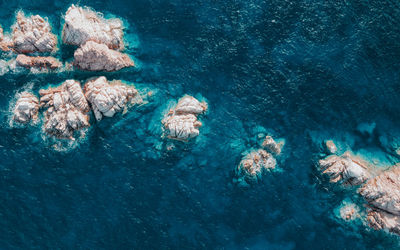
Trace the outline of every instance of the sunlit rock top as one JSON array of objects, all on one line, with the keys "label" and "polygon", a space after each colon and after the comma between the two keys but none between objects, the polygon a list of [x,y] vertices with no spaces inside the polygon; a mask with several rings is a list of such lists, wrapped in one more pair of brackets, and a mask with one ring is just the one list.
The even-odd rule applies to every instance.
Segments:
[{"label": "sunlit rock top", "polygon": [[84,8],[73,5],[67,10],[65,17],[65,23],[63,27],[63,32],[62,39],[65,44],[80,46],[89,41],[94,41],[101,44],[104,44],[110,48],[120,50],[124,48],[123,39],[123,27],[121,19],[107,19],[103,18],[101,13],[96,12],[88,8]]},{"label": "sunlit rock top", "polygon": [[91,79],[87,81],[84,87],[85,96],[91,105],[93,111],[97,120],[101,120],[103,116],[112,117],[116,113],[126,109],[127,105],[132,102],[133,98],[139,94],[137,90],[132,86],[124,84],[120,81],[113,81],[109,83],[106,78],[107,77],[102,76],[97,78]]},{"label": "sunlit rock top", "polygon": [[207,109],[207,104],[199,102],[196,98],[186,95],[179,100],[175,108],[171,109],[166,115],[161,123],[164,125],[164,130],[165,134],[168,138],[177,140],[186,141],[199,135],[199,128],[203,125],[197,118],[198,115],[204,113]]},{"label": "sunlit rock top", "polygon": [[29,122],[32,120],[37,120],[38,116],[39,105],[39,101],[37,97],[32,94],[28,92],[22,92],[19,96],[14,109],[14,114],[13,119],[15,122],[22,123],[24,124]]}]

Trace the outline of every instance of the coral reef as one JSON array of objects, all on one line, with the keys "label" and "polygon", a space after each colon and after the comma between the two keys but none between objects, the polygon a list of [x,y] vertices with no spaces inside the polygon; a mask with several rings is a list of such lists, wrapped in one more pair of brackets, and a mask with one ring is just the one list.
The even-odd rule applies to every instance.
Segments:
[{"label": "coral reef", "polygon": [[23,54],[19,54],[16,59],[16,64],[19,66],[27,68],[51,69],[53,70],[58,68],[62,66],[62,63],[55,58],[53,57],[35,57],[27,56]]},{"label": "coral reef", "polygon": [[94,11],[87,8],[84,8],[73,5],[67,10],[65,17],[65,23],[63,27],[63,32],[62,39],[65,44],[80,46],[84,44],[88,41],[94,41],[107,46],[111,49],[117,49],[119,50],[124,48],[123,37],[123,28],[122,21],[118,19],[104,19],[101,15]]},{"label": "coral reef", "polygon": [[74,139],[74,132],[89,126],[89,117],[88,113],[90,109],[82,90],[80,83],[74,80],[66,80],[62,85],[56,88],[50,88],[46,90],[43,89],[39,92],[41,96],[40,101],[41,107],[47,108],[45,115],[44,131],[49,134],[59,138]]},{"label": "coral reef", "polygon": [[73,65],[83,70],[92,71],[106,71],[110,72],[119,70],[126,67],[131,67],[135,66],[135,65],[131,58],[127,55],[114,50],[109,49],[106,45],[97,43],[93,41],[88,41],[75,51],[74,56],[74,60]]},{"label": "coral reef", "polygon": [[175,108],[170,110],[161,123],[164,125],[164,130],[165,134],[168,138],[177,140],[186,141],[199,135],[199,128],[202,124],[197,118],[198,115],[204,113],[207,109],[206,103],[202,103],[193,97],[188,95],[186,95],[179,100]]},{"label": "coral reef", "polygon": [[126,107],[127,104],[131,102],[135,96],[139,95],[137,90],[133,86],[129,86],[119,81],[114,81],[108,84],[106,77],[102,76],[97,78],[88,80],[84,87],[85,96],[90,104],[97,120],[101,120],[103,116],[112,117],[115,113],[119,112]]},{"label": "coral reef", "polygon": [[32,120],[37,120],[38,116],[39,105],[39,101],[37,97],[32,94],[28,92],[22,92],[19,96],[14,109],[14,114],[13,119],[15,122],[22,123],[24,124],[29,122]]}]

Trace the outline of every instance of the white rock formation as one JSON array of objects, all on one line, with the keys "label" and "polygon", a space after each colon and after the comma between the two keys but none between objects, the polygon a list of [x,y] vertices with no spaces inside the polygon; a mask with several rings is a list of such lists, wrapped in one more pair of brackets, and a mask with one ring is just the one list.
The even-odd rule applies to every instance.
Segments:
[{"label": "white rock formation", "polygon": [[110,48],[120,50],[124,48],[123,39],[123,27],[121,19],[109,19],[107,20],[102,17],[101,13],[96,12],[87,8],[78,7],[73,4],[67,11],[65,17],[65,23],[63,27],[63,42],[66,44],[80,46],[89,41],[94,41],[101,44],[104,44]]},{"label": "white rock formation", "polygon": [[129,86],[119,81],[108,82],[106,77],[102,76],[97,78],[88,80],[84,87],[85,96],[91,105],[93,111],[97,120],[101,120],[103,116],[112,117],[116,113],[126,108],[129,103],[132,103],[133,98],[139,95],[137,90],[133,86]]},{"label": "white rock formation", "polygon": [[374,228],[376,230],[387,230],[390,232],[396,233],[396,234],[400,235],[400,216],[389,213],[383,210],[378,209],[374,208],[369,208],[367,219],[368,222],[370,227]]},{"label": "white rock formation", "polygon": [[326,149],[329,154],[335,154],[337,152],[337,148],[334,142],[332,141],[334,140],[327,140],[326,142],[325,140],[325,145]]},{"label": "white rock formation", "polygon": [[360,218],[359,210],[360,210],[358,206],[356,204],[352,203],[344,203],[340,208],[339,213],[340,217],[344,220],[348,221],[352,221],[358,218]]},{"label": "white rock formation", "polygon": [[241,184],[245,183],[250,184],[251,182],[255,182],[261,177],[265,170],[271,170],[275,168],[276,164],[276,159],[269,153],[265,150],[261,149],[257,149],[259,150],[252,151],[243,158],[235,170],[236,177]]},{"label": "white rock formation", "polygon": [[324,174],[329,175],[330,181],[334,183],[339,181],[345,184],[356,185],[360,185],[371,177],[371,175],[367,167],[356,158],[351,156],[349,152],[347,152],[341,156],[331,155],[319,161],[319,165]]},{"label": "white rock formation", "polygon": [[19,97],[17,101],[14,109],[14,113],[13,120],[16,122],[20,123],[24,123],[24,124],[29,122],[32,120],[37,120],[38,116],[39,105],[39,101],[37,97],[30,93],[26,92],[22,92]]},{"label": "white rock formation", "polygon": [[21,53],[46,52],[51,52],[55,50],[57,45],[57,39],[55,35],[51,33],[51,29],[50,25],[47,20],[44,19],[38,15],[34,15],[27,18],[21,10],[17,15],[17,21],[13,27],[12,36],[12,47],[16,52]]},{"label": "white rock formation", "polygon": [[73,65],[83,70],[92,71],[106,71],[110,72],[119,70],[126,67],[131,67],[135,66],[135,65],[131,58],[127,55],[117,51],[109,49],[106,45],[97,43],[93,41],[88,41],[75,51],[74,56],[74,60]]},{"label": "white rock formation", "polygon": [[205,112],[207,109],[206,103],[201,103],[196,99],[192,96],[186,95],[180,99],[178,103],[174,109],[171,109],[162,122],[164,126],[165,135],[169,138],[177,140],[186,141],[199,135],[199,128],[202,124],[197,118],[198,115]]},{"label": "white rock formation", "polygon": [[44,130],[45,132],[58,138],[74,139],[74,132],[83,128],[90,126],[88,112],[90,109],[82,90],[79,82],[74,80],[66,80],[62,85],[56,88],[50,88],[46,90],[43,89],[39,92],[41,96],[40,101],[41,107],[48,108],[45,114],[46,121],[45,119]]}]

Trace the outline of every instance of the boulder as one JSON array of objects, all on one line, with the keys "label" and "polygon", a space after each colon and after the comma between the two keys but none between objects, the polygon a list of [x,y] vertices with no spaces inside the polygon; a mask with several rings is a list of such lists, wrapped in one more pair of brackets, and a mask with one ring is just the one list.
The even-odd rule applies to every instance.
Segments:
[{"label": "boulder", "polygon": [[205,112],[207,109],[207,105],[198,101],[198,100],[191,96],[186,95],[179,100],[175,108],[170,110],[161,123],[164,125],[164,130],[165,134],[168,138],[177,140],[186,141],[199,135],[199,128],[202,124],[197,118],[198,115]]},{"label": "boulder", "polygon": [[101,14],[92,10],[73,5],[67,9],[65,16],[65,22],[63,27],[62,38],[65,44],[80,46],[84,44],[88,41],[94,41],[98,43],[106,45],[108,48],[113,49],[120,50],[124,48],[123,39],[123,27],[121,19],[104,19]]},{"label": "boulder", "polygon": [[126,67],[131,67],[135,66],[135,65],[131,58],[127,55],[117,51],[110,49],[105,45],[92,41],[88,41],[75,51],[74,56],[74,60],[73,64],[77,67],[82,70],[93,71],[106,71],[110,72],[119,70]]},{"label": "boulder", "polygon": [[60,86],[56,88],[50,88],[46,90],[43,89],[39,92],[41,96],[40,101],[41,107],[47,108],[45,115],[44,131],[49,134],[58,138],[70,139],[74,139],[74,132],[90,126],[88,113],[90,109],[82,90],[80,83],[74,80],[67,80]]},{"label": "boulder", "polygon": [[57,58],[51,57],[42,57],[36,56],[38,57],[27,56],[23,54],[19,54],[16,59],[16,64],[19,66],[27,68],[52,69],[50,70],[52,70],[56,69],[62,66],[61,62],[56,59]]},{"label": "boulder", "polygon": [[32,120],[37,120],[38,116],[39,105],[39,101],[37,97],[32,94],[28,92],[22,92],[19,96],[14,109],[14,113],[13,120],[16,122],[25,124],[31,121]]},{"label": "boulder", "polygon": [[270,135],[266,136],[262,144],[262,146],[268,150],[270,152],[276,155],[279,155],[281,152],[282,146],[283,148],[283,143],[277,143]]},{"label": "boulder", "polygon": [[90,104],[97,120],[101,120],[103,116],[112,117],[116,113],[126,108],[127,104],[131,103],[134,97],[138,95],[138,91],[132,86],[128,86],[120,81],[114,81],[110,83],[107,81],[106,77],[102,76],[97,78],[91,79],[86,82],[84,89],[85,96]]},{"label": "boulder", "polygon": [[55,35],[51,33],[51,28],[49,22],[38,15],[33,15],[27,18],[22,11],[19,11],[17,15],[17,20],[15,24],[12,29],[12,47],[16,52],[21,53],[46,52],[51,52],[56,50],[57,43],[57,39]]}]

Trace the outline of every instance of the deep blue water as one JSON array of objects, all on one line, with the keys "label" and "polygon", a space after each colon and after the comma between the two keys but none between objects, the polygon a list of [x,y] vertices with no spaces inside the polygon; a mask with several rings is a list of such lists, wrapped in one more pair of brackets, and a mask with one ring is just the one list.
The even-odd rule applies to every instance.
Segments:
[{"label": "deep blue water", "polygon": [[[334,210],[345,198],[363,204],[354,193],[329,184],[315,169],[322,139],[333,138],[365,154],[393,164],[400,159],[377,142],[382,133],[394,139],[400,129],[400,3],[394,0],[382,1],[290,1],[276,0],[262,1],[164,0],[82,1],[78,4],[90,6],[108,16],[114,15],[123,19],[128,28],[126,32],[127,52],[137,58],[141,68],[106,74],[109,79],[121,79],[133,83],[144,92],[151,90],[155,92],[148,104],[94,124],[89,130],[87,138],[66,152],[57,152],[40,133],[40,127],[14,128],[9,126],[10,108],[17,92],[27,88],[35,91],[71,78],[83,81],[95,73],[72,72],[57,74],[30,74],[8,73],[0,77],[0,249],[50,248],[55,249],[254,249],[394,249],[399,247],[399,237],[341,221],[335,217]],[[170,100],[175,100],[185,94],[199,96],[208,100],[209,112],[201,118],[203,125],[198,138],[187,144],[175,143],[176,148],[171,153],[164,149],[167,143],[161,137],[160,119]],[[255,146],[258,132],[268,132],[287,141],[277,171],[266,174],[258,184],[246,190],[232,184],[233,170],[246,150]],[[61,33],[62,17],[72,1],[0,1],[0,24],[8,32],[17,10],[47,16],[57,34]],[[374,135],[367,137],[355,132],[357,124],[374,122],[378,125]],[[70,61],[74,49],[60,45],[59,57]]]}]

